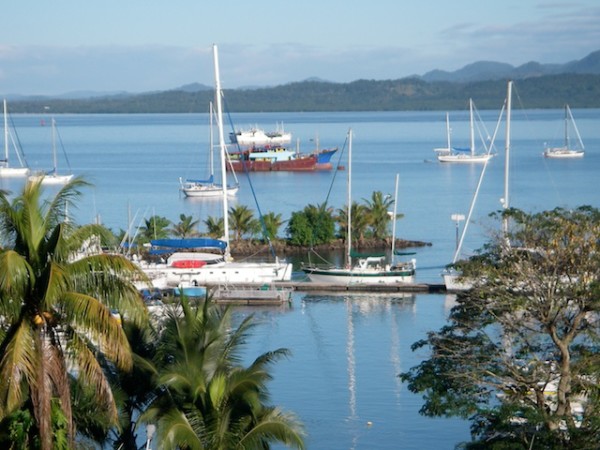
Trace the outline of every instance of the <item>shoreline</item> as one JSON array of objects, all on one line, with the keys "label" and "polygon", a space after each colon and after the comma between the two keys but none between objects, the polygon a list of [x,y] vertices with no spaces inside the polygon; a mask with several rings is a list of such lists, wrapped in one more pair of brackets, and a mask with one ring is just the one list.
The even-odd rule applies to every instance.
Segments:
[{"label": "shoreline", "polygon": [[[313,246],[301,246],[289,244],[286,240],[277,239],[271,242],[275,254],[282,255],[298,255],[307,254],[310,250],[323,251],[341,251],[345,249],[345,241],[342,239],[338,239],[330,243]],[[242,240],[240,241],[230,241],[230,249],[232,256],[246,256],[269,253],[269,245],[263,241],[253,240]],[[357,250],[363,250],[384,251],[391,248],[391,239],[384,240],[366,239],[354,247]],[[395,246],[396,249],[405,249],[425,247],[433,245],[431,243],[423,241],[416,241],[400,239],[396,239]]]}]

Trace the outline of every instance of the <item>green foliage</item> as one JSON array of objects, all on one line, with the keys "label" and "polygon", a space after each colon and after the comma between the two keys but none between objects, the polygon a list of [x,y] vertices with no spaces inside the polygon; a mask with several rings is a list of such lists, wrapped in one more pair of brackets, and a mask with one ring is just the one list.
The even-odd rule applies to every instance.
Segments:
[{"label": "green foliage", "polygon": [[251,235],[256,234],[260,229],[260,223],[254,216],[254,212],[244,205],[238,205],[230,207],[229,212],[230,227],[234,233],[234,240],[239,241],[241,240],[243,236],[250,234]]},{"label": "green foliage", "polygon": [[425,402],[420,412],[429,416],[459,416],[471,419],[474,441],[466,448],[541,448],[564,449],[597,448],[600,441],[600,389],[597,381],[600,375],[600,258],[600,210],[586,206],[571,210],[558,209],[532,214],[513,209],[505,211],[496,218],[507,220],[510,225],[507,235],[499,233],[488,242],[478,255],[460,266],[474,287],[458,296],[456,306],[452,308],[447,325],[413,345],[414,350],[429,348],[432,356],[401,375],[411,391],[424,394]]},{"label": "green foliage", "polygon": [[66,204],[72,204],[80,194],[80,188],[88,184],[78,177],[59,189],[53,197],[45,200],[40,182],[26,182],[21,193],[12,198],[5,192],[0,192],[0,233],[4,238],[4,246],[0,251],[0,388],[0,423],[10,417],[14,412],[26,409],[34,412],[35,429],[28,427],[23,415],[23,432],[34,432],[39,439],[41,449],[72,447],[75,427],[69,374],[71,370],[78,372],[78,382],[93,387],[97,410],[105,413],[111,423],[117,423],[117,413],[111,390],[98,359],[108,360],[115,367],[126,369],[131,368],[131,356],[128,343],[118,320],[110,312],[117,308],[132,321],[142,325],[147,319],[147,312],[131,280],[135,278],[143,279],[144,275],[132,262],[113,254],[80,255],[80,259],[72,260],[75,252],[103,231],[96,225],[75,226],[72,222],[64,222]]},{"label": "green foliage", "polygon": [[194,306],[190,305],[186,298],[181,298],[181,312],[173,310],[169,313],[156,356],[156,364],[161,388],[158,395],[142,418],[146,422],[156,423],[158,447],[166,449],[187,448],[214,450],[239,448],[260,450],[270,448],[270,443],[277,442],[303,450],[303,428],[300,422],[292,415],[265,403],[268,398],[267,382],[272,378],[269,369],[272,364],[290,353],[284,348],[261,354],[248,368],[241,365],[241,349],[252,327],[252,317],[247,317],[237,326],[233,326],[230,309],[222,310],[208,300]]},{"label": "green foliage", "polygon": [[[405,78],[393,80],[359,80],[348,83],[335,83],[315,81],[304,81],[266,88],[253,89],[225,90],[228,106],[232,112],[342,111],[458,110],[467,108],[467,98],[475,98],[480,108],[498,109],[505,98],[506,80],[496,80],[461,83],[441,82],[429,82],[416,78]],[[97,97],[90,99],[59,99],[13,100],[11,107],[14,113],[43,113],[48,105],[56,113],[186,113],[204,111],[204,106],[213,99],[213,89],[196,92],[187,92],[175,90],[134,95]],[[600,108],[600,74],[561,74],[527,78],[518,81],[519,93],[527,108],[556,108],[566,103],[575,108]]]},{"label": "green foliage", "polygon": [[144,226],[140,227],[140,234],[137,240],[139,244],[147,243],[155,239],[163,239],[169,237],[169,228],[171,224],[171,221],[164,217],[155,215],[147,219],[144,220]]},{"label": "green foliage", "polygon": [[212,238],[219,239],[224,236],[224,222],[223,218],[217,218],[210,216],[202,222],[207,226],[207,232],[208,236]]},{"label": "green foliage", "polygon": [[277,214],[273,212],[269,212],[263,216],[263,221],[267,237],[270,241],[276,239],[278,235],[279,229],[283,224],[282,216],[281,214]]},{"label": "green foliage", "polygon": [[335,223],[332,210],[324,203],[320,205],[307,205],[302,212],[293,212],[288,223],[287,232],[291,243],[295,245],[300,245],[304,246],[324,244],[331,242],[335,239]]},{"label": "green foliage", "polygon": [[178,237],[183,239],[198,236],[199,234],[196,229],[199,223],[199,220],[194,220],[192,216],[187,216],[184,214],[180,214],[180,221],[176,224],[169,230],[173,236]]}]

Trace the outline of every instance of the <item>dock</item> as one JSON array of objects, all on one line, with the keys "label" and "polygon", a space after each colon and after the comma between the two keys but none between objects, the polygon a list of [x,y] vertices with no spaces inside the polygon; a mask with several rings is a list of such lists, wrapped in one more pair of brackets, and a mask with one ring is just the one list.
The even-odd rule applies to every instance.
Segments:
[{"label": "dock", "polygon": [[[372,284],[359,283],[349,284],[341,284],[321,283],[306,281],[290,281],[282,282],[278,281],[269,285],[270,287],[287,289],[300,292],[335,292],[340,293],[344,292],[353,293],[431,293],[446,293],[445,284],[418,283]],[[236,285],[236,288],[247,289],[257,289],[261,287],[261,284]]]}]

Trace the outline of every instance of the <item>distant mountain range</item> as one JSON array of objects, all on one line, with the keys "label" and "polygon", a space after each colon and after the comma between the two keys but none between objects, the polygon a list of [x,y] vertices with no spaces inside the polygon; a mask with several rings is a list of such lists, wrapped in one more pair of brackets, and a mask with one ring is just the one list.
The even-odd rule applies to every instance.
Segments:
[{"label": "distant mountain range", "polygon": [[480,61],[467,65],[460,69],[453,72],[441,70],[433,70],[419,77],[424,80],[430,82],[472,82],[505,79],[511,79],[515,80],[548,75],[567,74],[600,74],[600,50],[592,53],[580,60],[576,60],[563,64],[543,64],[536,62],[529,62],[517,67],[504,63],[489,61]]},{"label": "distant mountain range", "polygon": [[[596,51],[580,60],[562,64],[542,64],[531,62],[517,67],[497,62],[476,62],[453,72],[434,70],[422,76],[415,76],[394,80],[358,80],[348,83],[336,83],[314,78],[271,87],[248,87],[225,90],[229,112],[353,111],[444,110],[463,109],[470,98],[475,99],[479,108],[496,108],[504,100],[507,79],[517,80],[520,95],[526,102],[527,108],[557,108],[567,103],[576,108],[600,108],[600,51]],[[181,113],[204,112],[213,95],[213,87],[194,82],[171,90],[133,94],[124,92],[88,95],[82,92],[55,97],[20,97],[11,99],[11,111],[24,113],[41,113],[49,106],[55,113]]]}]

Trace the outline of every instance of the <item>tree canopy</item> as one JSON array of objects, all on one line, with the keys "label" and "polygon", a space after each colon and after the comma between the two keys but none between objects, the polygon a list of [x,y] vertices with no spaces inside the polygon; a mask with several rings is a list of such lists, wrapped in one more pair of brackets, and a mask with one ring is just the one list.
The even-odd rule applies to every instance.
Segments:
[{"label": "tree canopy", "polygon": [[573,210],[557,209],[534,214],[512,209],[500,214],[510,225],[507,234],[497,233],[481,251],[462,266],[463,273],[473,284],[471,289],[458,295],[446,326],[413,345],[413,350],[428,348],[431,356],[401,375],[411,391],[424,394],[424,404],[420,413],[431,416],[459,416],[471,419],[473,440],[466,448],[597,448],[600,444],[600,392],[598,378],[600,371],[600,240],[600,211],[586,206]]}]

